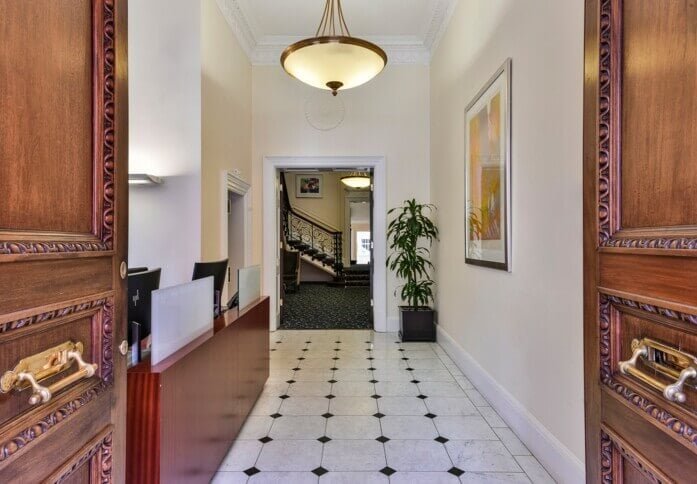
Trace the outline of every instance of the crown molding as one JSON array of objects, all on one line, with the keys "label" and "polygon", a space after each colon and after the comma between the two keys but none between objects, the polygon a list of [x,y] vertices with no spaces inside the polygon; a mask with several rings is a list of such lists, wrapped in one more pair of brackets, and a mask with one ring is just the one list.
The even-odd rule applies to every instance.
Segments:
[{"label": "crown molding", "polygon": [[[367,37],[367,39],[383,48],[388,56],[388,64],[409,64],[428,65],[445,31],[457,4],[457,0],[438,0],[433,10],[431,19],[424,35],[423,39],[417,36],[401,36]],[[259,36],[247,18],[239,0],[215,0],[218,6],[253,66],[278,65],[281,54],[287,46],[304,37],[270,36]]]}]

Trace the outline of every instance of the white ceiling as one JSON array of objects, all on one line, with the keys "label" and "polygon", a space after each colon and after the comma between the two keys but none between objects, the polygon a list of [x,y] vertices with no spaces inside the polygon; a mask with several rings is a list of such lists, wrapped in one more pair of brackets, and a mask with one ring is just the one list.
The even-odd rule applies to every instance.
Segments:
[{"label": "white ceiling", "polygon": [[[343,0],[342,4],[346,21],[352,35],[362,37],[377,43],[387,52],[390,63],[409,63],[428,64],[458,0]],[[283,49],[291,43],[314,35],[323,12],[325,0],[216,0],[231,27],[253,64],[258,65],[277,64]]]}]

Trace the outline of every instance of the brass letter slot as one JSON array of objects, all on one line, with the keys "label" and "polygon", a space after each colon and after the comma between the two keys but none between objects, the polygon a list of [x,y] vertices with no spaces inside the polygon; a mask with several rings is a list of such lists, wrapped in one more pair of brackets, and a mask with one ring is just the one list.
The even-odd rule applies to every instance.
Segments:
[{"label": "brass letter slot", "polygon": [[[88,378],[94,375],[97,368],[96,364],[85,363],[82,358],[83,346],[81,342],[74,343],[69,341],[55,347],[21,360],[14,369],[6,372],[0,379],[0,392],[5,393],[12,391],[20,391],[31,387],[33,391],[29,401],[31,405],[48,402],[56,392],[83,378]],[[76,361],[79,369],[61,380],[46,387],[38,383],[71,367]]]},{"label": "brass letter slot", "polygon": [[[697,357],[648,338],[644,338],[641,340],[633,339],[632,344],[633,355],[629,360],[618,362],[621,373],[633,376],[662,393],[667,400],[682,403],[686,402],[686,395],[683,390],[688,380],[697,378]],[[639,369],[636,365],[640,357],[642,363],[668,378],[675,379],[674,383],[666,385],[659,380]]]}]

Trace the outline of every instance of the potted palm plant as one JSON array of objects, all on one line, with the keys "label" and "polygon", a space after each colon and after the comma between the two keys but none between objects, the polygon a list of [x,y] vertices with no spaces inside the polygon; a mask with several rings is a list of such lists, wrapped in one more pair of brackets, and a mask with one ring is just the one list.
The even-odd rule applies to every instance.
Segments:
[{"label": "potted palm plant", "polygon": [[438,240],[438,229],[429,216],[436,209],[434,205],[418,203],[415,199],[405,201],[403,205],[392,209],[387,213],[393,217],[388,226],[387,235],[390,253],[387,259],[387,266],[404,282],[395,292],[400,291],[401,300],[407,305],[400,306],[400,336],[403,341],[435,341],[435,312],[429,305],[434,299],[433,287],[435,283],[431,277],[431,272],[434,267],[430,260],[430,249],[434,240]]}]

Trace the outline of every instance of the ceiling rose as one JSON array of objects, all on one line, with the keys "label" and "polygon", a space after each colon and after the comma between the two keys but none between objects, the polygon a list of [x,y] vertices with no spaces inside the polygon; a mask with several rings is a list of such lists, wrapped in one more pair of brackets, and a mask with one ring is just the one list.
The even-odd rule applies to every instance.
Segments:
[{"label": "ceiling rose", "polygon": [[359,86],[371,80],[383,70],[387,62],[387,55],[380,47],[368,41],[351,36],[345,21],[340,0],[326,0],[324,12],[315,36],[295,43],[286,48],[281,57],[281,64],[288,74],[313,87],[330,90],[335,97],[340,89],[348,89]]}]

